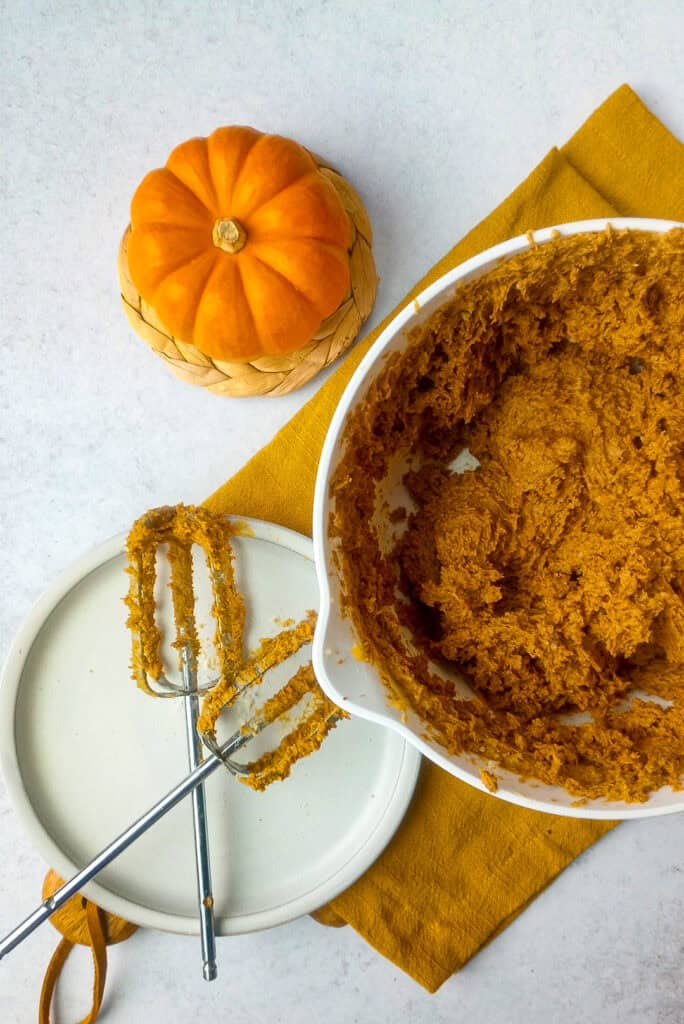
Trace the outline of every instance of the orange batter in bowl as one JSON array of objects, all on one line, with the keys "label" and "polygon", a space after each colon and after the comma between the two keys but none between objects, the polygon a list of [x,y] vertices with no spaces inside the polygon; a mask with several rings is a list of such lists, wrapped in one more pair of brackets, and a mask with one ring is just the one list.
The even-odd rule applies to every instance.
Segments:
[{"label": "orange batter in bowl", "polygon": [[[405,352],[391,357],[361,405],[352,413],[345,435],[345,454],[333,477],[334,519],[346,604],[368,659],[378,667],[398,701],[413,708],[450,752],[478,754],[523,776],[562,786],[578,797],[641,801],[665,783],[679,788],[684,765],[684,399],[684,230],[661,235],[633,232],[579,235],[532,248],[465,286],[417,332]],[[401,534],[389,551],[381,539],[403,516],[402,510],[382,508],[383,485],[391,466],[402,453],[414,462],[404,479],[412,500]],[[478,468],[456,473],[451,463],[466,448],[478,460]],[[469,700],[443,668],[456,669],[473,688]]]}]

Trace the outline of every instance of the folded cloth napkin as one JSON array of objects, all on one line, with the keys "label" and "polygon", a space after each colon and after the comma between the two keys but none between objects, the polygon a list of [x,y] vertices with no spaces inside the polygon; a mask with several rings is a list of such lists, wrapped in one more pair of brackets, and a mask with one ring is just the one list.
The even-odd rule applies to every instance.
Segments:
[{"label": "folded cloth napkin", "polygon": [[[349,923],[374,947],[432,992],[500,931],[581,852],[614,826],[610,823],[567,819],[522,809],[476,791],[426,762],[413,803],[393,842],[366,874],[319,915],[328,924]],[[492,213],[448,253],[398,306],[398,310],[443,273],[485,248],[526,231],[575,220],[615,215],[684,219],[684,146],[665,128],[626,84],[608,99],[561,150],[553,149],[528,178]],[[315,396],[260,453],[206,502],[212,509],[271,520],[304,533],[310,533],[315,476],[324,437],[337,402],[360,359],[397,309],[353,351]]]}]

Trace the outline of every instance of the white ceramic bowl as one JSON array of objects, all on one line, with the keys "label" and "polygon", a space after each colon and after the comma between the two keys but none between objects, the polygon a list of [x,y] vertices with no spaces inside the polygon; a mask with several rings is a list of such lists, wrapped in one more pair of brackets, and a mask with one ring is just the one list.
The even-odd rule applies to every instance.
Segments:
[{"label": "white ceramic bowl", "polygon": [[[314,506],[314,549],[320,589],[320,612],[313,648],[313,660],[319,682],[331,699],[348,711],[398,731],[427,757],[463,781],[485,792],[479,770],[492,767],[491,763],[470,755],[454,756],[437,743],[425,738],[425,724],[412,713],[404,721],[400,712],[389,703],[388,694],[376,668],[355,658],[352,652],[357,640],[351,621],[340,612],[340,578],[332,556],[336,542],[329,537],[330,481],[342,454],[344,429],[350,411],[364,398],[372,381],[382,371],[387,355],[406,349],[411,331],[423,323],[467,281],[480,277],[499,263],[531,247],[531,239],[525,234],[496,246],[462,263],[431,285],[396,315],[363,359],[342,396],[328,432],[319,467]],[[495,768],[499,785],[496,796],[520,805],[562,815],[598,819],[619,819],[652,816],[684,810],[684,794],[664,787],[641,804],[595,800],[573,807],[574,798],[561,787],[529,781],[523,782],[512,773]],[[534,244],[547,244],[555,231],[565,236],[606,230],[609,224],[615,228],[663,232],[681,225],[670,221],[627,218],[613,218],[570,223],[534,232]]]}]

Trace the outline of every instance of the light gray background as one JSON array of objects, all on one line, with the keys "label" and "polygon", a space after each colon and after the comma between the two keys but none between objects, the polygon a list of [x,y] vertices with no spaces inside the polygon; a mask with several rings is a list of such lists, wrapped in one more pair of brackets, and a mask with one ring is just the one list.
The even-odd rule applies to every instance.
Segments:
[{"label": "light gray background", "polygon": [[[174,144],[223,124],[242,123],[294,136],[341,167],[364,194],[373,222],[382,284],[373,322],[383,316],[436,259],[516,186],[553,144],[562,143],[615,87],[628,80],[673,131],[684,139],[683,4],[679,1],[476,2],[272,3],[38,3],[0,2],[2,377],[0,388],[0,654],[41,589],[89,546],[127,527],[141,510],[159,503],[202,500],[271,437],[321,383],[284,399],[237,401],[215,398],[176,382],[133,335],[119,306],[115,257],[132,192],[146,171],[163,163]],[[199,976],[196,944],[185,938],[145,931],[111,951],[105,1022],[156,1024],[222,1018],[243,1022],[488,1022],[684,1022],[684,817],[624,825],[566,871],[512,926],[432,998],[373,951],[350,929],[329,931],[306,919],[268,933],[220,942],[221,980],[208,987]],[[36,901],[46,866],[30,847],[4,794],[0,791],[0,931],[16,922]],[[57,937],[47,926],[0,966],[0,1018],[4,1024],[34,1021],[42,974]],[[58,1001],[59,1021],[85,1014],[91,969],[82,950],[68,967]]]}]

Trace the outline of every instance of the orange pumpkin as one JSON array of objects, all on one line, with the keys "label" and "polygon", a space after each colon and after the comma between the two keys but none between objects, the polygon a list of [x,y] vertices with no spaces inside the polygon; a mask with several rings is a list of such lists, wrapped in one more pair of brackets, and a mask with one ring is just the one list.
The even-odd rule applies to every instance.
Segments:
[{"label": "orange pumpkin", "polygon": [[192,139],[175,148],[165,167],[149,173],[135,192],[131,208],[131,232],[128,241],[128,266],[133,284],[174,336],[217,360],[248,360],[265,355],[282,355],[306,345],[349,293],[350,285],[349,251],[353,234],[350,220],[335,189],[308,152],[296,142],[246,127],[220,128],[207,138]]}]

